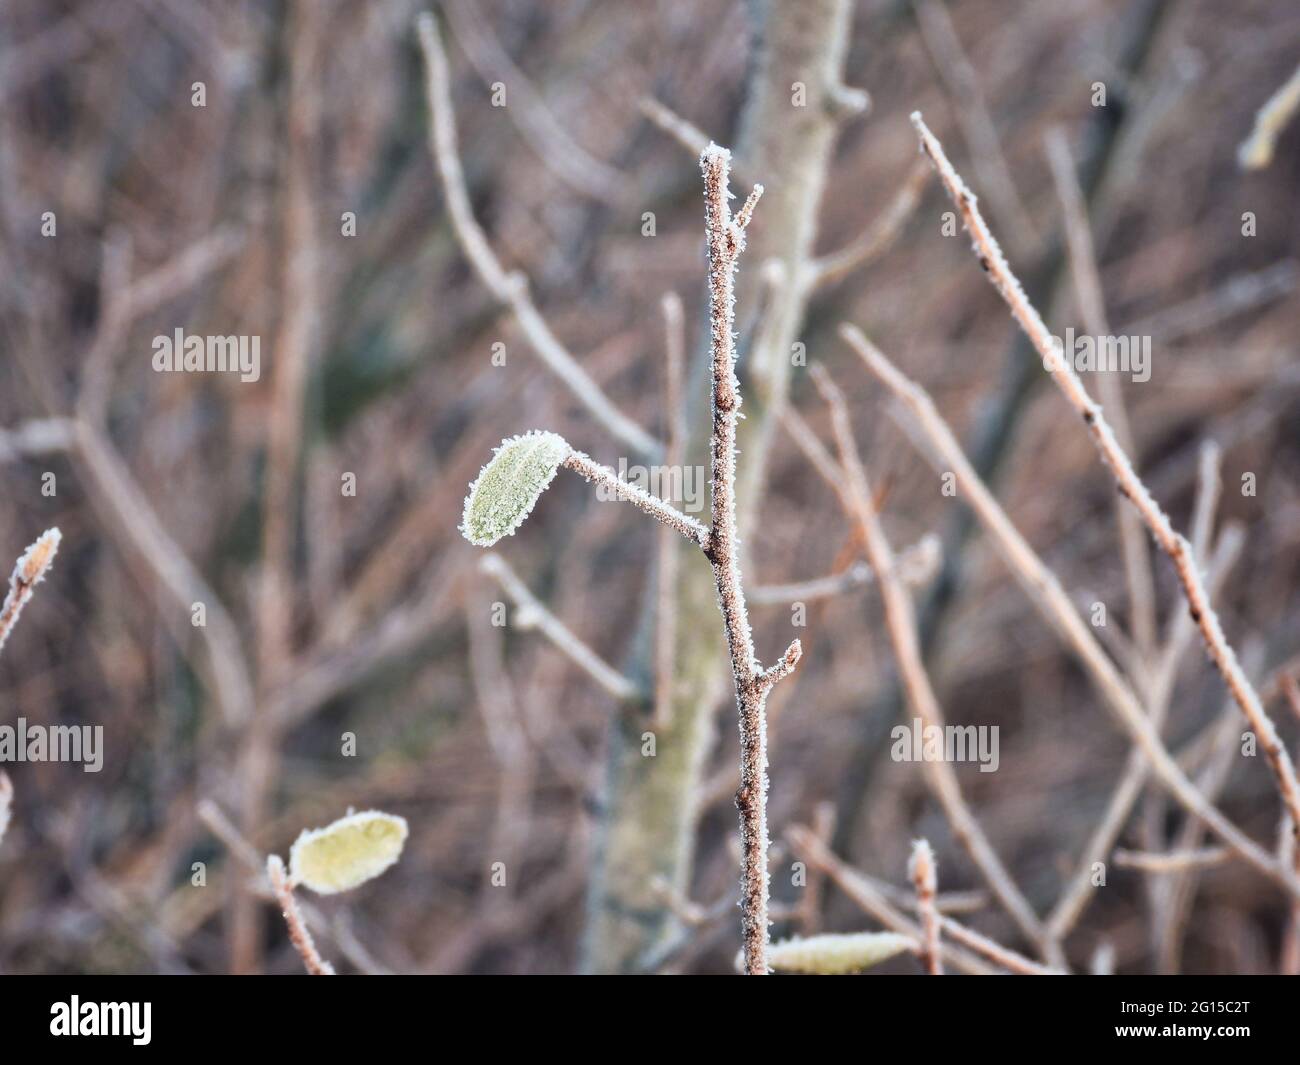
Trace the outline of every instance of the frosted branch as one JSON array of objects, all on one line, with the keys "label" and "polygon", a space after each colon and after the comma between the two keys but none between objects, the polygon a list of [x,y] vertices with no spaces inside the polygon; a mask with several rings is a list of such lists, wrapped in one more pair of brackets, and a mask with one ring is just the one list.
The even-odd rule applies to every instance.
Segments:
[{"label": "frosted branch", "polygon": [[24,607],[31,599],[36,585],[41,582],[52,564],[61,540],[61,533],[57,527],[47,530],[19,557],[10,577],[8,592],[0,609],[0,650],[2,650]]}]

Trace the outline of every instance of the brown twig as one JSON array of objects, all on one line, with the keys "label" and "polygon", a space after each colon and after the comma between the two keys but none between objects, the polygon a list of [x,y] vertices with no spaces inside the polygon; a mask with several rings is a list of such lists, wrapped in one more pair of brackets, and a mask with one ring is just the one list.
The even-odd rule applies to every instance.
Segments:
[{"label": "brown twig", "polygon": [[315,945],[314,940],[300,912],[292,887],[287,878],[282,860],[277,855],[270,855],[267,860],[266,868],[272,889],[280,906],[287,925],[291,942],[301,957],[309,975],[336,975],[333,966],[321,957]]},{"label": "brown twig", "polygon": [[57,552],[61,539],[59,528],[52,528],[47,530],[19,556],[11,575],[8,590],[0,611],[0,650],[2,650],[22,610],[34,593],[34,589],[49,569]]},{"label": "brown twig", "polygon": [[935,856],[927,839],[914,840],[908,871],[916,893],[917,909],[923,934],[921,953],[921,960],[930,975],[943,975],[943,967],[940,946],[940,917],[935,904],[937,889],[937,872]]},{"label": "brown twig", "polygon": [[767,768],[765,702],[772,687],[795,668],[803,649],[795,639],[777,664],[766,671],[757,662],[742,586],[736,528],[736,427],[741,400],[734,368],[735,297],[734,276],[737,259],[744,246],[744,232],[763,187],[757,185],[733,219],[729,204],[730,152],[711,144],[700,157],[704,177],[709,263],[710,348],[712,429],[711,436],[711,526],[704,549],[713,571],[725,627],[740,720],[741,748],[741,781],[735,797],[740,813],[743,860],[741,904],[744,968],[749,975],[767,974],[766,947],[768,940],[768,842],[766,818]]}]

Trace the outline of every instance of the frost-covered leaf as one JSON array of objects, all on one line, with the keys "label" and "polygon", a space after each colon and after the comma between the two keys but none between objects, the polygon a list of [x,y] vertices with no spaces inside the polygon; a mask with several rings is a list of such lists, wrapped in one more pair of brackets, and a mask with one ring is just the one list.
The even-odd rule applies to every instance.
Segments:
[{"label": "frost-covered leaf", "polygon": [[859,972],[913,948],[914,942],[906,936],[885,932],[847,934],[825,934],[775,942],[769,947],[768,958],[770,967],[778,971],[798,973],[836,975]]},{"label": "frost-covered leaf", "polygon": [[332,894],[352,889],[379,875],[397,861],[409,832],[404,818],[377,811],[350,814],[323,828],[304,831],[294,843],[290,852],[290,879],[295,884],[301,884],[320,894]]},{"label": "frost-covered leaf", "polygon": [[465,502],[461,532],[470,542],[479,546],[491,546],[504,536],[513,534],[528,516],[540,495],[549,485],[561,463],[571,452],[570,446],[562,437],[550,432],[534,431],[503,441],[471,486]]}]

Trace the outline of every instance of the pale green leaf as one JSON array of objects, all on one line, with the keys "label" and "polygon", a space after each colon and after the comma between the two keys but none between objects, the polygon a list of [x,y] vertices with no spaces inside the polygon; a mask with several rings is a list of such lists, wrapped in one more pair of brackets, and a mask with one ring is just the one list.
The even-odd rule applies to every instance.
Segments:
[{"label": "pale green leaf", "polygon": [[774,942],[769,946],[768,959],[771,969],[794,973],[837,975],[859,972],[913,948],[915,942],[906,936],[885,932],[847,934],[826,934]]},{"label": "pale green leaf", "polygon": [[320,829],[304,831],[294,843],[290,852],[290,879],[295,884],[301,884],[320,894],[332,894],[351,889],[379,875],[398,860],[408,833],[407,823],[404,818],[377,811],[368,811],[348,815]]},{"label": "pale green leaf", "polygon": [[491,546],[504,536],[513,534],[528,516],[540,495],[549,485],[561,463],[572,450],[563,438],[551,432],[535,431],[504,440],[471,486],[465,502],[461,532],[470,542],[479,546]]}]

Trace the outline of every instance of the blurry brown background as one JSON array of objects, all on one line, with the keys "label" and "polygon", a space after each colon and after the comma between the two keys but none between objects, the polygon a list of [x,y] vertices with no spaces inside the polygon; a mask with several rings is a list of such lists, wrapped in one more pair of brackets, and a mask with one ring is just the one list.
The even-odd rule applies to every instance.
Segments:
[{"label": "blurry brown background", "polygon": [[[0,659],[0,720],[104,726],[104,771],[54,764],[11,766],[15,818],[0,849],[0,971],[300,971],[276,912],[195,807],[215,801],[263,855],[356,806],[405,815],[412,833],[400,864],[353,895],[318,901],[321,949],[346,971],[555,972],[593,966],[593,910],[613,733],[647,729],[643,708],[621,708],[537,633],[489,625],[492,602],[508,601],[456,530],[465,488],[501,437],[551,428],[604,463],[638,462],[572,399],[466,264],[427,145],[428,113],[412,1],[3,0],[0,30],[0,557],[12,559],[48,525],[62,528],[62,551]],[[1142,472],[1180,529],[1189,525],[1201,441],[1223,447],[1221,523],[1240,522],[1247,541],[1222,595],[1223,623],[1293,749],[1300,729],[1270,682],[1300,647],[1300,376],[1296,370],[1299,135],[1284,133],[1270,168],[1243,174],[1235,157],[1258,109],[1300,59],[1300,10],[1287,1],[948,0],[967,71],[907,2],[852,3],[843,80],[872,93],[871,113],[841,122],[817,211],[819,253],[845,245],[892,204],[918,160],[908,113],[920,108],[972,186],[1053,330],[1080,329],[1043,135],[1060,124],[1083,170],[1109,317],[1115,331],[1153,337],[1152,379],[1123,387]],[[696,160],[640,111],[649,94],[724,144],[739,142],[768,3],[487,0],[439,8],[471,205],[503,264],[525,271],[549,324],[611,398],[652,432],[664,434],[662,296],[682,296],[692,359],[702,350],[703,211]],[[853,320],[932,395],[970,450],[1000,453],[991,478],[1007,511],[1082,606],[1104,600],[1116,625],[1128,624],[1111,484],[1076,418],[1040,379],[1019,390],[1016,329],[960,237],[940,233],[947,202],[931,177],[882,256],[811,295],[798,336],[846,391],[896,549],[932,531],[952,540],[959,514],[834,329]],[[1130,750],[1086,681],[977,532],[945,557],[958,583],[919,588],[932,677],[951,723],[1001,726],[998,772],[958,767],[973,808],[1036,909],[1051,908],[1109,798]],[[773,899],[796,903],[784,830],[835,804],[835,849],[860,869],[901,886],[911,838],[935,843],[943,892],[982,889],[914,765],[889,760],[889,727],[904,718],[875,593],[867,587],[808,605],[807,626],[792,632],[789,604],[751,607],[763,660],[800,635],[806,658],[772,703]],[[635,672],[648,644],[658,530],[629,507],[601,505],[578,479],[562,473],[523,531],[497,548],[546,605],[609,662]],[[1157,938],[1151,879],[1114,865],[1065,946],[1078,969],[1108,945],[1119,971],[1274,972],[1288,910],[1282,894],[1247,867],[1230,861],[1203,871],[1172,930]],[[650,967],[726,973],[737,950],[733,710],[725,690],[711,704],[716,741],[705,744],[689,897],[712,914]],[[859,558],[834,495],[776,430],[746,575],[750,587],[820,577]],[[262,380],[151,371],[153,336],[186,333],[260,335]],[[1224,711],[1224,686],[1195,646],[1181,667],[1165,732],[1175,752]],[[1219,803],[1250,836],[1272,846],[1280,807],[1262,758],[1233,758]],[[1119,843],[1143,851],[1173,846],[1185,819],[1154,790],[1138,802]],[[831,888],[801,928],[876,928]],[[829,441],[824,410],[802,367],[792,368],[789,399]],[[1161,626],[1183,609],[1167,559],[1153,559]],[[753,225],[756,241],[782,208],[780,172],[742,173],[770,188]],[[1014,927],[987,901],[962,920],[1020,948]],[[969,132],[982,107],[991,119],[994,155]],[[719,642],[716,613],[687,638]],[[741,328],[755,315],[753,287],[742,287]],[[192,601],[208,603],[208,628],[190,626]],[[489,883],[492,862],[506,862],[506,887]],[[56,212],[57,237],[41,236],[44,211]],[[640,919],[666,929],[670,904]],[[245,681],[252,714],[237,720]]]}]

